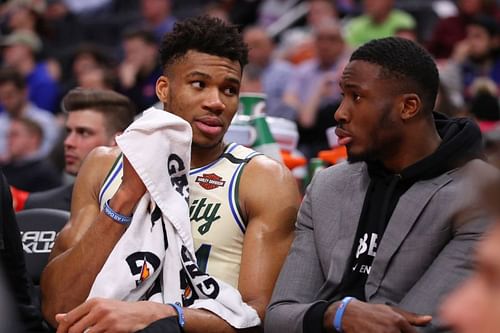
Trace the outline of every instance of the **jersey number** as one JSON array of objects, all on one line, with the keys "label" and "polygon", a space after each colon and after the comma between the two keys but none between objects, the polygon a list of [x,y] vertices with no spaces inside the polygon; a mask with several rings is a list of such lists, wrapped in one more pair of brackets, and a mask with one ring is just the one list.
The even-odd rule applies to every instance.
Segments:
[{"label": "jersey number", "polygon": [[202,244],[195,253],[197,261],[198,267],[201,271],[206,273],[207,265],[209,256],[211,249],[211,245],[207,244]]}]

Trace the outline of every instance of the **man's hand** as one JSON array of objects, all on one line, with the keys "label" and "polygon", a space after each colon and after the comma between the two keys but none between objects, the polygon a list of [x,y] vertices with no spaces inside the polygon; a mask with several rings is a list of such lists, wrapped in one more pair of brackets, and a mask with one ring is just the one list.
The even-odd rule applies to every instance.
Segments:
[{"label": "man's hand", "polygon": [[117,191],[110,200],[110,206],[116,211],[123,215],[131,215],[134,208],[146,191],[146,187],[132,166],[127,158],[123,155],[123,176],[122,181]]},{"label": "man's hand", "polygon": [[56,314],[56,320],[58,323],[57,333],[63,333],[70,332],[74,333],[87,332],[114,332],[118,333],[133,332],[144,328],[156,320],[167,317],[176,315],[175,310],[170,306],[158,303],[145,301],[137,302],[126,302],[114,300],[98,298],[94,298],[87,301],[66,314]]},{"label": "man's hand", "polygon": [[[359,332],[368,333],[379,333],[381,332],[388,333],[392,332],[397,333],[417,333],[416,329],[412,326],[426,326],[433,318],[428,315],[419,315],[405,311],[401,309],[381,304],[371,304],[353,299],[347,306],[342,321],[342,327],[344,332],[349,333]],[[334,332],[332,322],[339,304],[339,302],[335,302],[326,310],[324,325],[329,331]]]}]

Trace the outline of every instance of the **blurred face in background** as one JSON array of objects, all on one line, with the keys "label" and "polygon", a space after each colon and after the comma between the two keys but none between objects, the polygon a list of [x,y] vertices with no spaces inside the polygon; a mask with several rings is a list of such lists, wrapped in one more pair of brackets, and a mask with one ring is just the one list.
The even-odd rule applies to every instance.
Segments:
[{"label": "blurred face in background", "polygon": [[478,25],[471,24],[467,26],[466,31],[466,40],[469,46],[469,55],[472,59],[477,60],[481,60],[486,57],[490,56],[491,50],[493,45],[493,39],[486,29]]},{"label": "blurred face in background", "polygon": [[38,150],[41,143],[41,138],[37,134],[30,131],[25,124],[20,121],[16,120],[12,120],[10,124],[8,135],[8,147],[9,155],[10,159],[14,161],[22,159],[34,153]]},{"label": "blurred face in background", "polygon": [[318,28],[322,22],[324,22],[327,20],[337,19],[338,15],[336,9],[331,1],[327,0],[314,0],[309,2],[310,8],[307,16],[307,20],[309,25],[314,28]]},{"label": "blurred face in background", "polygon": [[72,65],[72,70],[75,76],[78,77],[88,71],[99,67],[99,64],[95,57],[90,53],[84,53],[86,52],[76,55]]},{"label": "blurred face in background", "polygon": [[315,38],[316,51],[317,57],[322,67],[328,67],[334,64],[337,60],[339,56],[343,53],[345,45],[341,32],[340,28],[337,24],[330,21],[322,24],[316,31]]},{"label": "blurred face in background", "polygon": [[32,57],[32,51],[30,47],[26,45],[20,44],[12,45],[4,48],[2,53],[3,57],[3,63],[8,66],[11,66],[15,68],[19,68],[26,60]]},{"label": "blurred face in background", "polygon": [[171,5],[170,0],[141,0],[141,13],[144,18],[148,21],[153,24],[159,24],[166,16],[170,15]]},{"label": "blurred face in background", "polygon": [[156,46],[148,43],[141,38],[134,37],[123,40],[123,47],[125,55],[124,62],[128,64],[132,65],[140,70],[144,69],[148,69],[156,65],[157,50]]},{"label": "blurred face in background", "polygon": [[66,121],[66,137],[64,141],[65,165],[65,171],[73,176],[77,174],[85,158],[91,150],[98,146],[111,146],[115,145],[114,134],[108,133],[105,116],[101,113],[90,109],[69,112]]},{"label": "blurred face in background", "polygon": [[256,28],[250,28],[244,32],[243,38],[245,43],[248,45],[249,51],[248,58],[249,56],[249,62],[258,66],[262,67],[266,67],[270,60],[273,49],[273,44],[271,40],[263,29],[255,27]]},{"label": "blurred face in background", "polygon": [[364,12],[370,16],[376,20],[374,21],[382,20],[386,18],[386,17],[391,11],[394,5],[394,0],[364,0],[363,3]]},{"label": "blurred face in background", "polygon": [[27,99],[27,90],[17,88],[15,84],[11,82],[6,82],[0,85],[0,103],[9,114],[14,117],[20,116]]},{"label": "blurred face in background", "polygon": [[471,16],[478,14],[482,9],[484,0],[462,0],[460,1],[459,2],[459,7],[463,13],[464,13]]}]

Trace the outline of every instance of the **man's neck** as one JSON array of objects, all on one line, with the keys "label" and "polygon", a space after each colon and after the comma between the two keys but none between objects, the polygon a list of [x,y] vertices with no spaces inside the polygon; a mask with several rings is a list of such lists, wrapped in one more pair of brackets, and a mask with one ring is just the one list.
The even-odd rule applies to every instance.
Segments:
[{"label": "man's neck", "polygon": [[417,131],[414,133],[421,133],[417,138],[403,139],[398,152],[387,158],[382,158],[382,162],[386,169],[387,169],[394,173],[399,173],[410,166],[434,153],[438,148],[442,140],[437,131],[434,129],[430,131]]},{"label": "man's neck", "polygon": [[198,168],[207,165],[212,162],[218,159],[223,153],[225,148],[225,143],[221,142],[215,146],[211,148],[201,147],[193,145],[191,151],[191,168]]}]

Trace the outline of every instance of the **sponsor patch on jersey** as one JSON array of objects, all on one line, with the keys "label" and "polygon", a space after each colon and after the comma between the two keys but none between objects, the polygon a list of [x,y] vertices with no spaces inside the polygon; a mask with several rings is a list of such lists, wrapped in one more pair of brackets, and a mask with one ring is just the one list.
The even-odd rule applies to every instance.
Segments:
[{"label": "sponsor patch on jersey", "polygon": [[219,176],[214,173],[209,173],[211,174],[203,174],[202,176],[198,176],[195,181],[200,184],[203,188],[207,190],[211,190],[219,187],[223,187],[225,185],[225,181]]}]

